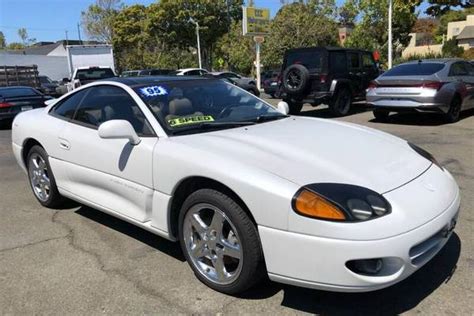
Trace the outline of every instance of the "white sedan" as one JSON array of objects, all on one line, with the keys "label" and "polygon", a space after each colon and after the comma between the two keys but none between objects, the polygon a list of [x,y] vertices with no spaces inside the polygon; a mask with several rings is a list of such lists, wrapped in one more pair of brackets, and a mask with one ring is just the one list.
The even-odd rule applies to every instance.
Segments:
[{"label": "white sedan", "polygon": [[266,276],[275,281],[306,287],[345,292],[370,291],[386,287],[406,278],[430,260],[446,243],[454,228],[460,204],[459,189],[454,179],[428,152],[399,138],[365,127],[336,121],[286,115],[287,107],[282,102],[276,110],[262,100],[233,85],[217,79],[182,77],[158,77],[154,78],[120,78],[92,83],[67,94],[45,108],[32,110],[18,115],[13,123],[12,141],[14,154],[20,165],[27,173],[34,195],[44,207],[58,207],[68,198],[123,219],[167,239],[180,242],[185,257],[199,280],[215,290],[232,294],[244,291]]}]

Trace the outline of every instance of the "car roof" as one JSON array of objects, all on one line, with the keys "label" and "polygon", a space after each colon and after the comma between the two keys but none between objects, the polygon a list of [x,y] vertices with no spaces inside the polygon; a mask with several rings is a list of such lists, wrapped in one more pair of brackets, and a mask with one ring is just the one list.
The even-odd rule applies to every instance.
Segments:
[{"label": "car roof", "polygon": [[460,61],[464,60],[460,58],[441,58],[437,59],[424,59],[409,61],[403,64],[409,64],[429,62],[430,63],[447,63],[459,61]]},{"label": "car roof", "polygon": [[327,47],[319,46],[315,46],[313,47],[305,47],[289,49],[285,52],[287,53],[291,52],[304,51],[318,50],[335,51],[353,51],[371,53],[372,55],[372,52],[368,50],[359,49],[355,48],[347,48],[339,47],[325,46]]},{"label": "car roof", "polygon": [[147,85],[155,85],[159,83],[167,82],[180,81],[206,80],[219,80],[214,78],[206,77],[180,76],[168,76],[162,75],[164,76],[155,76],[133,77],[116,77],[103,79],[98,81],[109,81],[122,83],[131,87]]}]

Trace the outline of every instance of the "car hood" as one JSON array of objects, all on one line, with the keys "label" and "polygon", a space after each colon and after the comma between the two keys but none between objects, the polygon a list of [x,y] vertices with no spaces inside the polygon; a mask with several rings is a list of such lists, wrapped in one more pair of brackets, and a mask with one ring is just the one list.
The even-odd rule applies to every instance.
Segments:
[{"label": "car hood", "polygon": [[421,156],[409,147],[406,141],[379,131],[353,124],[330,120],[299,117],[290,117],[285,119],[244,127],[178,137],[174,139],[196,149],[215,153],[224,159],[228,159],[252,165],[302,186],[307,184],[327,182],[353,184],[369,188],[383,194],[412,180],[429,168],[431,162]]}]

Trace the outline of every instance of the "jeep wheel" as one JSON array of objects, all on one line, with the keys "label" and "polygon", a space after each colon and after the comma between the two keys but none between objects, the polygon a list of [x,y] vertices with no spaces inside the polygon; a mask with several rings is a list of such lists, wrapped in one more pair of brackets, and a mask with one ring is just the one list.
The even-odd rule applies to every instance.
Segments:
[{"label": "jeep wheel", "polygon": [[347,88],[342,88],[337,90],[335,94],[332,98],[329,106],[332,113],[336,116],[344,116],[348,114],[352,102],[352,98],[351,91]]},{"label": "jeep wheel", "polygon": [[373,114],[376,120],[376,121],[383,122],[387,121],[389,116],[390,112],[386,110],[376,109],[374,111],[373,109]]},{"label": "jeep wheel", "polygon": [[291,102],[287,101],[289,108],[289,114],[292,115],[298,115],[300,113],[303,106],[303,104],[298,102]]},{"label": "jeep wheel", "polygon": [[309,73],[308,69],[304,66],[299,64],[294,64],[285,69],[283,73],[283,87],[285,91],[289,94],[297,94],[303,92],[307,85],[309,81]]}]

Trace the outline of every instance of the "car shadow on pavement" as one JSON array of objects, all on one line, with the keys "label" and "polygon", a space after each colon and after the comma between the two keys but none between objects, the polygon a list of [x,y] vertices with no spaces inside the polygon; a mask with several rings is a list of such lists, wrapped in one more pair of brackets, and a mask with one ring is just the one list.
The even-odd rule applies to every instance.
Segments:
[{"label": "car shadow on pavement", "polygon": [[[320,118],[335,118],[334,114],[332,113],[328,107],[324,106],[325,107],[318,106],[318,107],[308,110],[300,112],[299,116],[317,117]],[[372,110],[372,108],[364,103],[356,103],[352,104],[349,112],[346,116],[354,115]]]},{"label": "car shadow on pavement", "polygon": [[105,226],[139,241],[145,244],[182,262],[184,262],[185,258],[182,252],[179,244],[158,236],[148,231],[127,222],[120,219],[86,206],[81,206],[75,213],[94,221]]},{"label": "car shadow on pavement", "polygon": [[267,296],[272,296],[280,290],[284,290],[284,296],[281,304],[286,307],[313,314],[332,315],[396,315],[412,309],[444,283],[448,282],[455,271],[461,248],[461,241],[454,232],[450,239],[445,246],[429,263],[405,280],[388,288],[372,292],[362,293],[342,293],[313,290],[286,285],[272,284],[263,284],[241,298],[250,299],[261,299]]},{"label": "car shadow on pavement", "polygon": [[[401,113],[391,114],[386,121],[382,122],[378,122],[375,118],[369,121],[373,123],[394,124],[403,125],[428,126],[437,126],[450,124],[445,121],[443,115],[436,113],[418,113]],[[469,110],[463,111],[460,114],[460,121],[474,115],[474,108]]]}]

